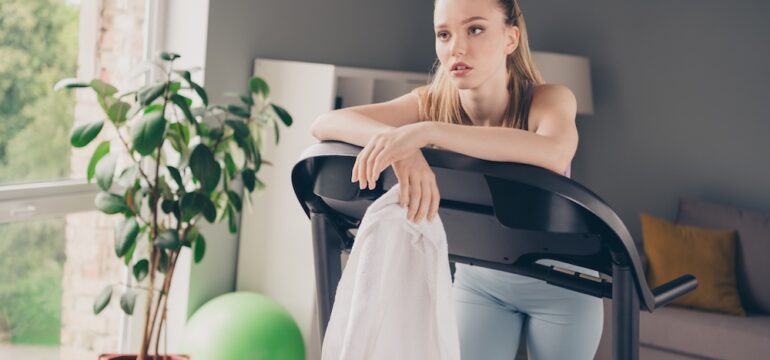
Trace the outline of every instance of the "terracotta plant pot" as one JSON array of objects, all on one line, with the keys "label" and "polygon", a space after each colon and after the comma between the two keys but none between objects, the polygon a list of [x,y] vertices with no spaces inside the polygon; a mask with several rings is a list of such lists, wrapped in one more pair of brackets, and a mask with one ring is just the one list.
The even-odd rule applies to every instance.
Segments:
[{"label": "terracotta plant pot", "polygon": [[[102,354],[99,356],[99,360],[134,360],[138,359],[138,354]],[[190,357],[188,355],[170,354],[166,357],[161,354],[156,357],[153,355],[148,355],[147,360],[190,360]]]}]

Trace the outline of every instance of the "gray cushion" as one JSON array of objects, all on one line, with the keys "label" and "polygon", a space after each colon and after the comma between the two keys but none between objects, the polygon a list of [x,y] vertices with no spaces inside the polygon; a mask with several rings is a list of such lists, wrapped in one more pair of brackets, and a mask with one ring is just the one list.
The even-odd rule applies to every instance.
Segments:
[{"label": "gray cushion", "polygon": [[652,314],[645,311],[640,312],[640,344],[661,349],[665,349],[683,354],[691,354],[710,358],[725,359],[756,359],[770,353],[770,316],[756,315],[741,317],[725,314],[669,306],[655,310]]},{"label": "gray cushion", "polygon": [[736,250],[736,274],[738,290],[745,309],[749,312],[754,312],[770,314],[770,262],[768,258],[770,251],[770,215],[726,205],[700,200],[684,198],[680,199],[677,219],[677,223],[708,228],[723,229],[736,229],[739,237]]}]

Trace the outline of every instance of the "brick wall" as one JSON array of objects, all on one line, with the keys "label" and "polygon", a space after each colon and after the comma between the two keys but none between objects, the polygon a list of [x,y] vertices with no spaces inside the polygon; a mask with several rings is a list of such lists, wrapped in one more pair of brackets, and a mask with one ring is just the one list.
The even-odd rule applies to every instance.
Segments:
[{"label": "brick wall", "polygon": [[[123,288],[118,285],[124,282],[124,264],[115,256],[113,228],[118,216],[110,216],[95,212],[67,215],[66,220],[66,260],[64,266],[60,358],[64,360],[73,359],[96,359],[99,353],[116,352],[120,349],[121,321],[122,311],[119,307],[119,298]],[[144,59],[145,35],[145,5],[143,0],[84,0],[81,5],[80,46],[78,77],[85,80],[97,77],[116,86],[121,92],[143,81],[141,77],[133,79],[128,78],[131,70]],[[72,152],[71,171],[74,177],[84,177],[92,153],[97,144],[110,139],[112,151],[126,151],[117,138],[113,126],[106,123],[99,137],[85,149],[77,149]],[[104,118],[103,113],[89,89],[77,92],[76,122],[86,122]],[[114,283],[112,303],[102,313],[94,316],[92,308],[94,300],[104,286]],[[127,161],[125,157],[119,161],[119,168]]]}]

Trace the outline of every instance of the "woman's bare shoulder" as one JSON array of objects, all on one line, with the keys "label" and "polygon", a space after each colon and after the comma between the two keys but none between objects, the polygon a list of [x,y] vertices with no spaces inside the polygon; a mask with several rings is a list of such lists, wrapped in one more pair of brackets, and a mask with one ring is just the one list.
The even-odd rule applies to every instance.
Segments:
[{"label": "woman's bare shoulder", "polygon": [[536,132],[539,122],[546,116],[554,112],[562,113],[565,112],[570,112],[574,113],[576,108],[576,101],[574,93],[567,86],[560,84],[539,84],[534,87],[532,98],[532,102],[530,106],[529,119],[530,131]]}]

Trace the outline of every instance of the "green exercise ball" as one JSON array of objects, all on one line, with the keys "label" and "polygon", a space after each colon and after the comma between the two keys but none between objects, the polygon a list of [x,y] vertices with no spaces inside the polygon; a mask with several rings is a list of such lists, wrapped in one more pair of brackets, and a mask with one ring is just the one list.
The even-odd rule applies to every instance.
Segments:
[{"label": "green exercise ball", "polygon": [[305,349],[300,329],[289,312],[277,302],[261,294],[246,292],[235,292],[219,296],[211,300],[198,309],[187,322],[183,353],[190,355],[190,360],[305,360]]}]

